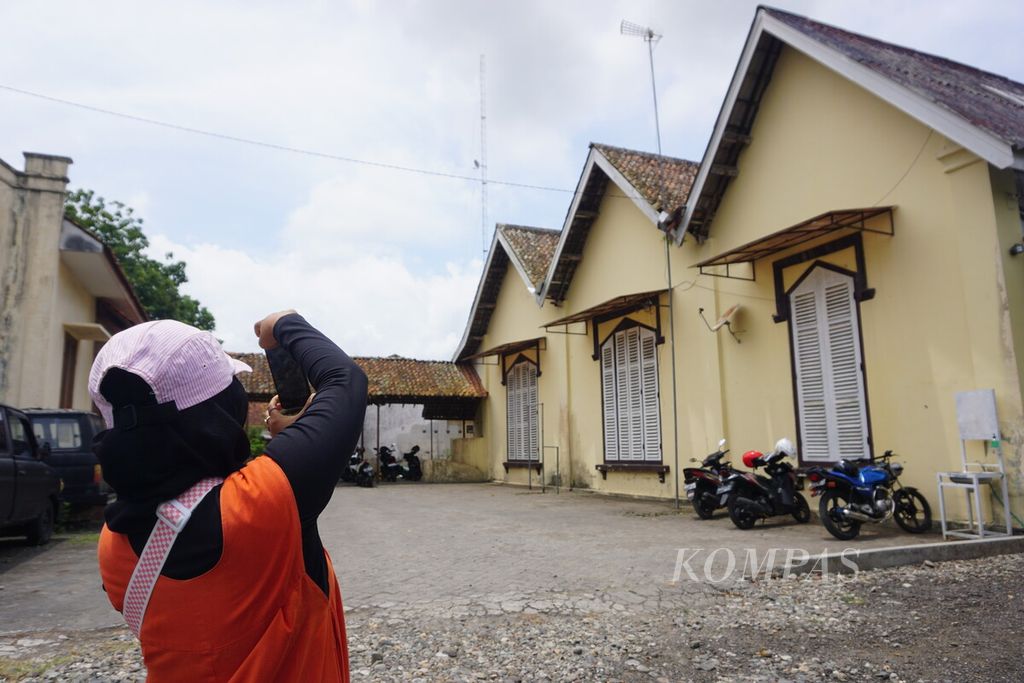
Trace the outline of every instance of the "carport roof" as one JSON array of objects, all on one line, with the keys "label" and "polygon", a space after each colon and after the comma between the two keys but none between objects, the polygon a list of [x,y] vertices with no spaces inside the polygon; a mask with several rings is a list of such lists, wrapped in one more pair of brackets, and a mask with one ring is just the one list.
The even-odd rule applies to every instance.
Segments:
[{"label": "carport roof", "polygon": [[[409,404],[440,405],[474,403],[488,395],[471,365],[444,361],[424,361],[393,356],[384,358],[378,357],[355,357],[355,361],[364,371],[368,378],[368,404],[405,403]],[[266,400],[276,392],[265,354],[261,353],[229,353],[254,368],[252,373],[243,373],[239,378],[251,399]]]}]

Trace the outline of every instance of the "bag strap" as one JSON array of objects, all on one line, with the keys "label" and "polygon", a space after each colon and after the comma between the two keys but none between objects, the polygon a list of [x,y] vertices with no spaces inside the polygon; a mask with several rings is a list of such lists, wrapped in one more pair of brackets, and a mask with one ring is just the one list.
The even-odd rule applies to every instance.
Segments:
[{"label": "bag strap", "polygon": [[207,478],[200,481],[175,499],[160,504],[156,509],[157,521],[130,579],[125,595],[122,614],[132,632],[139,638],[142,622],[153,590],[177,536],[189,521],[192,511],[212,489],[224,481],[220,478]]}]

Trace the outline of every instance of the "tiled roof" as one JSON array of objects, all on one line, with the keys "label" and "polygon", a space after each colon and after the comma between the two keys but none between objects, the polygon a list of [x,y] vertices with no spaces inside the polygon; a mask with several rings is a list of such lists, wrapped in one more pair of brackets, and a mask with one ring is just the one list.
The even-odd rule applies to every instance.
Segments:
[{"label": "tiled roof", "polygon": [[958,115],[976,127],[984,129],[1015,147],[1024,147],[1024,84],[947,59],[888,43],[772,8],[765,8],[766,13],[815,40],[841,53],[848,58],[875,71]]},{"label": "tiled roof", "polygon": [[356,361],[368,376],[370,400],[401,397],[474,399],[487,397],[487,393],[471,365],[442,361],[426,361],[395,357],[382,358],[376,357],[356,357]]},{"label": "tiled roof", "polygon": [[264,353],[250,353],[228,352],[228,355],[245,363],[254,370],[250,373],[242,373],[237,376],[249,394],[264,397],[268,399],[276,393],[274,382]]},{"label": "tiled roof", "polygon": [[593,143],[592,147],[598,150],[654,209],[670,212],[685,204],[699,167],[697,163],[682,159],[615,147],[602,144]]},{"label": "tiled roof", "polygon": [[[355,357],[355,361],[367,375],[369,384],[368,393],[370,402],[385,402],[389,399],[405,399],[410,403],[422,403],[432,399],[474,399],[486,397],[487,393],[471,365],[441,361],[427,361],[408,359],[394,356],[389,358],[369,357]],[[268,398],[276,392],[265,354],[261,353],[229,353],[254,368],[252,373],[243,373],[238,377],[251,396]]]},{"label": "tiled roof", "polygon": [[531,283],[536,287],[543,281],[558,243],[560,231],[549,229],[515,225],[499,224],[497,228],[505,238],[526,271]]}]

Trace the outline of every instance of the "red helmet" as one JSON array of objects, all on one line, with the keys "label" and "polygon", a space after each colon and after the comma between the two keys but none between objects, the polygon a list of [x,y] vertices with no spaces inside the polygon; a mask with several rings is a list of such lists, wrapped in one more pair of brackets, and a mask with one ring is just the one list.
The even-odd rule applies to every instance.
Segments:
[{"label": "red helmet", "polygon": [[754,468],[758,459],[763,457],[763,453],[755,450],[750,450],[743,454],[742,461],[747,468]]}]

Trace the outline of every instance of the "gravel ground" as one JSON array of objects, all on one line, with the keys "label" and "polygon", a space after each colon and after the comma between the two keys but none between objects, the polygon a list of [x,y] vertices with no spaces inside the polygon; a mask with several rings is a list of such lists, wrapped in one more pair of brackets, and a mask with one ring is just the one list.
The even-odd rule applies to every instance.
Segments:
[{"label": "gravel ground", "polygon": [[[1024,554],[865,572],[853,577],[797,577],[767,581],[677,586],[675,590],[658,589],[657,607],[631,593],[574,593],[470,595],[454,600],[417,603],[379,603],[347,613],[353,680],[382,681],[590,681],[874,681],[1024,681],[1024,663],[1020,659],[1019,630],[1024,621]],[[133,681],[145,679],[137,646],[126,628],[59,633],[51,630],[0,637],[0,681]]]}]

